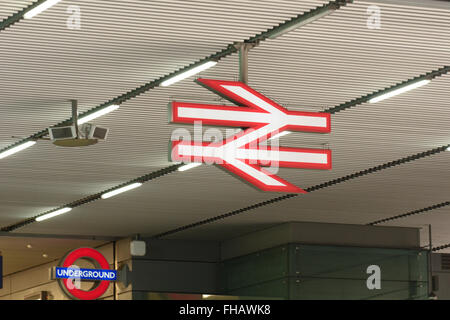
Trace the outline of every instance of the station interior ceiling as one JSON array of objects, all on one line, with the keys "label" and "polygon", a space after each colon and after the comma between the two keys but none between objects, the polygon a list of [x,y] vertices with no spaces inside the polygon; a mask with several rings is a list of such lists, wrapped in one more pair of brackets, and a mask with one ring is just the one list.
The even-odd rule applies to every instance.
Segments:
[{"label": "station interior ceiling", "polygon": [[[0,32],[1,49],[0,70],[0,149],[71,117],[70,99],[77,99],[80,112],[89,110],[129,91],[226,48],[230,44],[245,40],[302,13],[329,2],[314,0],[291,1],[211,0],[136,0],[120,1],[64,0],[34,19],[20,21]],[[450,152],[440,152],[295,197],[274,202],[193,227],[180,228],[276,198],[282,195],[258,191],[215,166],[204,165],[182,172],[176,171],[149,181],[140,188],[110,199],[93,201],[77,207],[69,213],[45,221],[29,223],[13,231],[14,237],[1,232],[0,250],[14,257],[7,272],[13,272],[31,263],[44,263],[42,252],[56,258],[65,252],[63,248],[91,242],[82,238],[90,235],[119,238],[140,234],[149,236],[168,233],[162,238],[219,241],[289,221],[304,221],[351,224],[365,224],[422,209],[449,201]],[[376,0],[355,1],[318,20],[276,38],[263,41],[249,52],[248,85],[290,110],[319,112],[449,65],[450,2],[433,0],[424,1]],[[0,228],[18,223],[42,213],[119,185],[134,178],[169,167],[168,147],[172,132],[179,127],[194,131],[190,125],[169,124],[167,104],[172,101],[220,104],[229,103],[195,83],[192,77],[167,87],[156,87],[122,103],[119,109],[94,121],[96,125],[111,129],[107,140],[85,148],[62,148],[40,139],[35,146],[0,161]],[[282,146],[332,149],[333,167],[330,171],[280,168],[279,175],[304,189],[393,161],[450,144],[450,74],[443,74],[421,88],[377,103],[362,103],[331,115],[332,131],[328,134],[294,132],[279,139]],[[436,247],[450,243],[450,205],[443,206],[378,224],[423,228],[423,246],[428,245],[428,225],[432,231],[432,245]],[[239,55],[235,53],[220,60],[217,65],[201,73],[202,78],[239,80]],[[0,6],[0,21],[31,4],[30,0],[3,0]],[[81,7],[81,29],[67,29],[67,8],[72,5]],[[367,28],[367,8],[372,5],[381,7],[381,28]],[[19,237],[20,233],[46,235],[73,235],[81,238],[60,240]],[[21,255],[34,250],[25,263]],[[31,240],[35,249],[25,248]]]}]

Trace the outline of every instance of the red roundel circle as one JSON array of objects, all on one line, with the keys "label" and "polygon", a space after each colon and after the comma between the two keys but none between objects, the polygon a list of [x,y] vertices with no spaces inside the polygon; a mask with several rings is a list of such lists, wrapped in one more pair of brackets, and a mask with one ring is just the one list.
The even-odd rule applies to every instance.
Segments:
[{"label": "red roundel circle", "polygon": [[[94,249],[90,248],[84,247],[75,250],[69,253],[64,259],[62,263],[61,267],[67,268],[73,265],[79,259],[85,259],[89,260],[94,263],[97,267],[105,270],[110,269],[109,264],[106,259],[101,253]],[[80,290],[82,289],[72,288],[74,286],[67,283],[72,279],[62,279],[61,284],[62,282],[63,289],[72,297],[76,299],[83,300],[93,300],[98,298],[104,294],[109,287],[110,281],[102,280],[96,287],[89,291]]]}]

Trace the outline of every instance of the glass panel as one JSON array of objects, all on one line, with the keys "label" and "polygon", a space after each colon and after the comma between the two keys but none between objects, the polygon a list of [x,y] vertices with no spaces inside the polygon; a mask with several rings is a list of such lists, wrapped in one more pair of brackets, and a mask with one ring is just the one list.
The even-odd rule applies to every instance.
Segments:
[{"label": "glass panel", "polygon": [[288,251],[287,246],[283,246],[262,251],[254,254],[248,255],[223,262],[221,275],[223,284],[227,291],[242,287],[246,287],[251,285],[268,281],[288,276]]}]

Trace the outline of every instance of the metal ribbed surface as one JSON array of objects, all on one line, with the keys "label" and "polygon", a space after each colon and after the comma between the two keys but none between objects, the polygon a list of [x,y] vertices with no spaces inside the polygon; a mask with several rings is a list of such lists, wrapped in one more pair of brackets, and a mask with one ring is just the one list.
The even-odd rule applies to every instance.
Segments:
[{"label": "metal ribbed surface", "polygon": [[9,17],[19,11],[35,2],[34,0],[2,0],[0,7],[0,21],[1,21]]},{"label": "metal ribbed surface", "polygon": [[[126,1],[64,1],[32,21],[22,21],[0,34],[3,49],[0,64],[0,148],[14,142],[10,135],[26,136],[70,117],[70,105],[63,100],[77,98],[82,111],[89,109],[142,84],[224,48],[230,43],[246,39],[293,16],[327,1]],[[319,111],[449,64],[450,10],[378,4],[382,11],[382,29],[372,30],[366,28],[368,2],[357,2],[313,23],[279,38],[266,41],[250,52],[250,86],[291,109]],[[181,126],[167,124],[167,103],[173,99],[217,103],[217,97],[188,79],[168,88],[158,88],[123,104],[120,110],[95,122],[111,129],[108,141],[85,149],[60,149],[42,140],[32,148],[0,162],[0,225],[10,224],[123,182],[167,165],[167,145],[172,130]],[[326,143],[333,151],[333,170],[328,172],[282,169],[279,174],[300,186],[306,187],[411,154],[450,143],[450,133],[447,129],[450,116],[449,75],[435,79],[431,84],[401,96],[375,104],[363,104],[332,116],[333,132],[327,135],[296,133],[282,138],[282,145],[297,147],[319,147]],[[107,201],[98,201],[76,209],[69,214],[42,223],[26,226],[21,232],[75,233],[104,235],[155,234],[274,197],[255,190],[216,168],[205,166],[186,172],[172,174],[149,183],[137,190]],[[223,238],[256,228],[290,220],[353,223],[364,223],[448,200],[448,167],[450,153],[444,153],[257,210],[213,224],[176,235],[180,238]],[[204,77],[234,80],[238,75],[238,57],[233,54],[205,73]],[[81,30],[66,29],[67,5],[78,4],[82,11]],[[443,229],[433,234],[437,244],[450,241]],[[431,213],[422,216],[438,228],[443,224]],[[409,226],[409,218],[396,223]]]}]

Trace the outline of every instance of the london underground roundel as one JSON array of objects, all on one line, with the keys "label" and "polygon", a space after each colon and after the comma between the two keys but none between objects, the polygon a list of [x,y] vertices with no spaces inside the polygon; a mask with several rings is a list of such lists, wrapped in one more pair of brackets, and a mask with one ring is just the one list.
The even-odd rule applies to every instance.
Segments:
[{"label": "london underground roundel", "polygon": [[[73,299],[82,300],[92,300],[100,298],[107,290],[111,281],[117,281],[117,271],[110,269],[109,264],[105,257],[98,251],[91,248],[83,247],[69,252],[62,260],[59,267],[55,267],[54,275],[65,294]],[[95,269],[83,269],[76,266],[76,262],[82,259],[87,260],[95,266]],[[93,281],[96,283],[88,290],[82,290],[79,285],[80,281]]]}]

